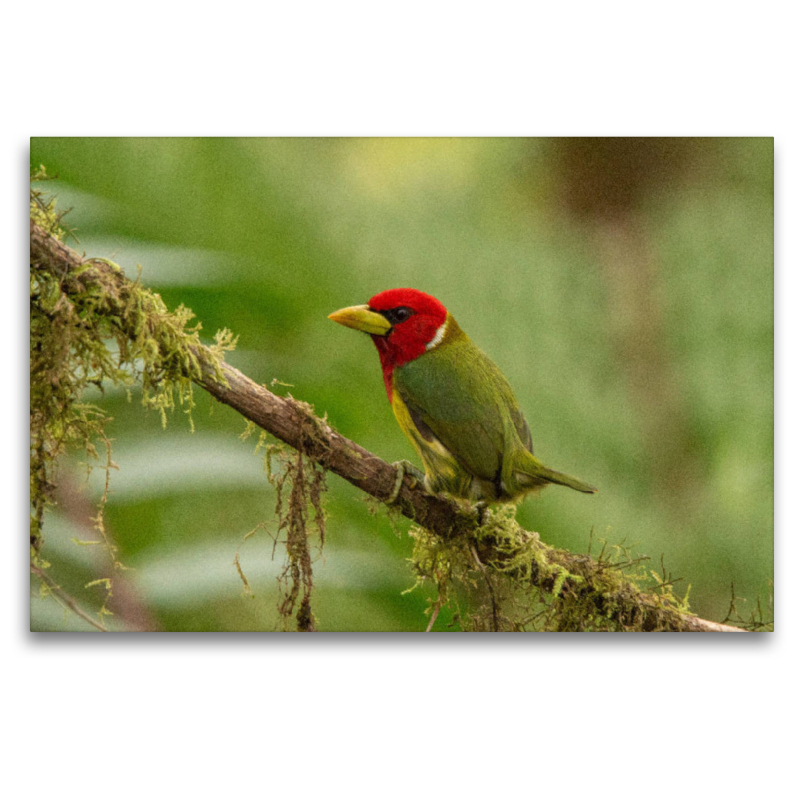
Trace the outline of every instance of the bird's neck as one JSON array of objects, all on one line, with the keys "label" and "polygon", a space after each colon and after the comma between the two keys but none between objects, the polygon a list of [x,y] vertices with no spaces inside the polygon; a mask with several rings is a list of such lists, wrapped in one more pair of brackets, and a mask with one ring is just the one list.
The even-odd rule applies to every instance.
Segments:
[{"label": "bird's neck", "polygon": [[442,331],[437,331],[431,342],[427,343],[402,341],[393,341],[393,336],[371,336],[378,351],[387,395],[391,403],[393,394],[393,378],[394,370],[447,345],[456,338],[464,335],[453,317],[448,313]]}]

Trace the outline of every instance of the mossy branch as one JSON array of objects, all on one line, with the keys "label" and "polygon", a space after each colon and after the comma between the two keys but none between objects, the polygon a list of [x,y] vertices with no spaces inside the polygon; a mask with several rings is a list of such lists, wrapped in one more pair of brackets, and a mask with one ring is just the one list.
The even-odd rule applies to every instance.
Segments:
[{"label": "mossy branch", "polygon": [[[536,534],[523,530],[507,512],[494,511],[480,521],[474,509],[443,496],[430,495],[406,477],[394,506],[420,527],[411,531],[416,541],[415,565],[421,579],[434,579],[440,592],[433,614],[446,600],[447,581],[455,577],[474,586],[484,583],[486,612],[476,626],[491,629],[522,629],[527,621],[504,618],[499,602],[518,592],[536,593],[542,614],[554,613],[551,630],[615,630],[739,632],[743,629],[690,616],[671,592],[668,582],[648,592],[622,574],[621,564],[573,553],[543,544]],[[160,310],[142,308],[131,314],[134,284],[114,265],[102,259],[85,259],[32,220],[30,228],[31,265],[57,279],[64,294],[71,299],[87,294],[104,297],[93,311],[107,316],[131,342],[142,338],[142,325],[147,327],[149,341],[156,342],[164,368],[173,370],[171,379],[194,382],[261,428],[380,501],[391,497],[397,474],[393,466],[336,431],[303,401],[276,395],[224,362],[221,347],[207,348],[196,337],[176,335],[174,320]]]}]

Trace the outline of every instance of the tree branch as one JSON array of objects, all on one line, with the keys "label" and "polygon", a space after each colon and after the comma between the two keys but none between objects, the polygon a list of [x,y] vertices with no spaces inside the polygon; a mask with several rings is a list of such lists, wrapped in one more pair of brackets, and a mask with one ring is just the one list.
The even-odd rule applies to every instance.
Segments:
[{"label": "tree branch", "polygon": [[[213,396],[268,432],[373,497],[383,501],[390,497],[395,484],[396,472],[393,466],[336,431],[324,420],[315,415],[309,405],[290,397],[279,397],[214,356],[208,348],[201,345],[190,348],[201,369],[199,374],[189,376]],[[667,606],[658,596],[642,592],[634,583],[616,580],[617,588],[609,596],[608,585],[598,581],[614,569],[583,555],[577,555],[536,541],[537,557],[524,579],[547,592],[567,590],[590,600],[597,613],[618,621],[620,626],[642,630],[661,630],[709,632],[744,632],[739,628],[704,620]],[[116,286],[120,307],[109,311],[125,326],[124,302],[133,284],[122,272],[101,261],[86,260],[31,221],[31,263],[62,278],[62,289],[69,295],[91,290],[92,286]],[[432,495],[406,477],[395,504],[400,513],[444,540],[474,537],[480,526],[476,511],[447,497]],[[501,563],[507,556],[490,536],[483,536],[477,545],[482,564]]]}]

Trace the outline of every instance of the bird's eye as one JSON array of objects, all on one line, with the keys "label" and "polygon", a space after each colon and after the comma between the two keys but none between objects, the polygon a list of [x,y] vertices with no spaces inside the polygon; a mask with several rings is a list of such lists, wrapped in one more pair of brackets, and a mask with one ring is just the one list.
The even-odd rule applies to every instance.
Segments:
[{"label": "bird's eye", "polygon": [[391,311],[390,321],[394,324],[401,323],[407,320],[412,314],[412,310],[406,307],[399,307]]},{"label": "bird's eye", "polygon": [[376,311],[380,314],[385,317],[391,326],[404,322],[416,313],[414,310],[408,307],[397,307],[392,309]]}]

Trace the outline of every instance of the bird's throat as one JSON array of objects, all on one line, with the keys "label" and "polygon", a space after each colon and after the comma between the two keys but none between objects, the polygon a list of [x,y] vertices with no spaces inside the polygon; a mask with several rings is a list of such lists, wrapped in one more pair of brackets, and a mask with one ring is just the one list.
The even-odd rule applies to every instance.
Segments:
[{"label": "bird's throat", "polygon": [[390,403],[393,397],[393,378],[394,370],[401,367],[433,350],[437,349],[462,334],[458,325],[449,313],[445,320],[436,330],[429,333],[429,340],[399,336],[400,331],[392,331],[388,336],[372,335],[373,341],[379,354],[385,387]]},{"label": "bird's throat", "polygon": [[393,394],[393,374],[395,369],[403,366],[426,352],[423,344],[393,342],[391,336],[371,336],[379,355],[385,387],[389,401],[392,402]]}]

